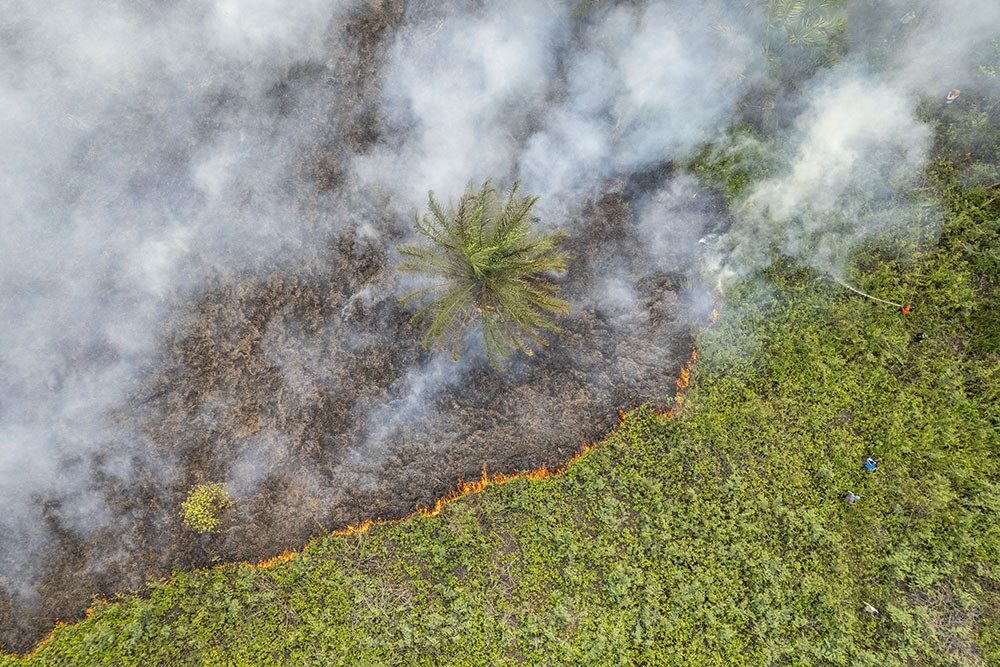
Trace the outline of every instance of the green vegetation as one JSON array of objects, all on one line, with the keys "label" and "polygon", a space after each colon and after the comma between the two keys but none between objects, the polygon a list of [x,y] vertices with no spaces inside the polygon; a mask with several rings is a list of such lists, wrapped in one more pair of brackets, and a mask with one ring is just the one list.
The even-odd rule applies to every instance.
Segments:
[{"label": "green vegetation", "polygon": [[728,204],[734,205],[747,195],[752,184],[774,174],[778,167],[778,161],[770,144],[752,126],[744,124],[729,130],[724,140],[703,145],[689,162],[688,168],[706,186],[720,193]]},{"label": "green vegetation", "polygon": [[[850,293],[820,276],[781,260],[729,292],[718,324],[699,336],[699,360],[678,416],[669,421],[639,408],[598,448],[587,453],[562,476],[537,479],[519,478],[446,505],[440,515],[315,540],[299,555],[266,569],[234,564],[199,572],[178,572],[171,581],[153,584],[143,596],[95,606],[90,619],[57,630],[29,661],[0,657],[0,664],[153,664],[492,665],[503,664],[698,665],[976,665],[1000,663],[1000,349],[994,308],[1000,283],[1000,200],[982,185],[968,190],[960,177],[969,162],[942,160],[929,170],[924,188],[945,209],[941,241],[910,249],[907,262],[875,241],[856,252],[851,279],[861,289],[918,305],[910,317]],[[868,455],[881,464],[873,473],[861,465]],[[854,506],[844,501],[847,490],[862,497]],[[866,601],[880,613],[864,613]]]},{"label": "green vegetation", "polygon": [[749,89],[738,105],[742,120],[761,129],[778,130],[781,123],[781,114],[774,114],[783,87],[800,83],[819,70],[836,65],[847,52],[847,2],[843,0],[761,0],[757,2],[746,2],[729,20],[720,23],[714,28],[724,37],[737,40],[749,36],[745,26],[763,26],[763,34],[752,38],[760,40],[760,49],[769,80]]},{"label": "green vegetation", "polygon": [[[783,65],[787,66],[792,60],[805,58],[810,68],[833,64],[839,60],[845,50],[844,39],[847,22],[846,3],[841,0],[767,0],[767,18],[766,39],[763,49],[771,75],[777,77]],[[801,61],[797,66],[802,67]]]},{"label": "green vegetation", "polygon": [[568,303],[553,296],[559,287],[542,277],[546,271],[564,272],[570,257],[555,249],[566,234],[559,232],[537,233],[530,229],[535,220],[529,215],[537,197],[518,197],[516,182],[506,198],[487,181],[479,191],[469,189],[457,207],[446,212],[429,192],[429,214],[416,217],[416,230],[429,240],[431,244],[408,244],[398,249],[406,258],[399,266],[400,270],[420,273],[444,281],[401,298],[405,303],[432,291],[444,292],[415,314],[414,321],[429,317],[430,325],[422,342],[427,349],[434,345],[443,353],[448,348],[453,359],[458,360],[464,332],[471,320],[481,322],[485,349],[490,363],[496,368],[516,349],[531,355],[530,343],[545,345],[538,329],[558,329],[548,313],[567,313],[570,307]]},{"label": "green vegetation", "polygon": [[185,526],[199,533],[205,533],[213,531],[220,524],[220,514],[233,504],[224,483],[213,483],[211,484],[198,484],[193,486],[181,506],[181,517]]}]

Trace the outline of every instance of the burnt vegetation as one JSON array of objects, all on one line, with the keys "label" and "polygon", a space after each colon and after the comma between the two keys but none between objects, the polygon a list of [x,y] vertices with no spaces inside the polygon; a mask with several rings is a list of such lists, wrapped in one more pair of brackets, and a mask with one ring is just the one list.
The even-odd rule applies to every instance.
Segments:
[{"label": "burnt vegetation", "polygon": [[[175,297],[164,325],[162,345],[113,418],[151,443],[153,456],[135,456],[128,441],[108,442],[100,457],[124,457],[137,472],[132,479],[102,476],[100,492],[117,518],[116,525],[85,535],[70,529],[52,511],[52,548],[40,560],[38,597],[0,596],[0,638],[7,650],[27,650],[58,620],[79,620],[93,595],[110,597],[166,575],[176,567],[204,567],[222,561],[251,561],[301,545],[313,536],[372,517],[399,518],[447,493],[459,478],[473,479],[484,469],[506,472],[558,464],[584,442],[598,440],[617,420],[618,411],[662,399],[690,351],[690,327],[705,315],[685,307],[683,292],[692,257],[679,256],[670,273],[649,271],[630,205],[611,182],[608,193],[579,213],[580,232],[562,243],[582,269],[561,279],[561,296],[579,306],[561,320],[565,328],[531,364],[515,357],[504,375],[476,363],[450,367],[443,382],[433,354],[420,346],[424,330],[410,322],[414,310],[397,302],[405,292],[395,267],[395,247],[407,240],[392,224],[389,198],[376,190],[356,198],[343,178],[349,155],[367,150],[374,138],[379,97],[376,74],[390,32],[402,18],[400,2],[357,11],[331,41],[333,64],[296,66],[271,90],[274,105],[294,104],[295,83],[336,86],[338,103],[328,113],[329,136],[295,158],[295,178],[285,186],[306,233],[327,240],[310,250],[295,248],[293,261],[277,256],[246,272],[219,272],[202,289]],[[234,502],[217,530],[200,536],[184,526],[178,512],[192,486],[226,480]],[[613,263],[626,275],[640,276],[631,312],[600,296],[603,267]],[[372,224],[377,234],[332,231],[316,210],[333,193],[345,196],[333,213]],[[406,401],[428,385],[415,404]]]}]

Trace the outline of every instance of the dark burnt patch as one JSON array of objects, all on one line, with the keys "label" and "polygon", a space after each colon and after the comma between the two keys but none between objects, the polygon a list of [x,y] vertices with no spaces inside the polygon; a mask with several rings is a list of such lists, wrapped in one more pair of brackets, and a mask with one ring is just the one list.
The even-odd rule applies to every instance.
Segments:
[{"label": "dark burnt patch", "polygon": [[[272,91],[273,102],[289,114],[308,101],[299,91],[307,81],[336,89],[335,103],[317,112],[317,123],[326,124],[315,145],[300,149],[287,191],[301,209],[303,237],[319,240],[251,271],[215,276],[201,291],[178,296],[163,327],[162,345],[125,405],[111,416],[130,436],[147,440],[152,455],[140,457],[127,437],[113,437],[95,459],[66,464],[112,470],[114,461],[128,462],[130,473],[98,475],[100,490],[113,518],[107,527],[82,534],[62,519],[59,499],[38,499],[54,536],[45,552],[37,555],[43,583],[35,600],[22,599],[0,580],[0,640],[7,650],[27,650],[58,620],[79,620],[94,594],[109,597],[168,575],[172,568],[206,567],[219,560],[252,562],[301,545],[312,536],[375,517],[398,518],[429,505],[464,479],[475,479],[483,470],[508,473],[564,462],[582,443],[599,440],[618,420],[618,411],[646,402],[661,403],[673,395],[676,375],[690,353],[690,317],[681,297],[691,265],[682,260],[668,271],[650,271],[648,251],[634,220],[635,199],[670,177],[672,166],[663,164],[581,209],[565,247],[575,258],[567,274],[557,278],[573,308],[534,356],[516,355],[505,374],[478,362],[472,349],[458,365],[420,347],[423,330],[396,298],[406,291],[395,268],[397,235],[387,198],[374,191],[359,197],[345,175],[349,159],[380,141],[380,91],[377,73],[395,29],[404,19],[402,2],[374,0],[356,9],[331,45],[330,61],[291,68]],[[193,483],[227,481],[235,501],[217,533],[199,536],[181,526],[179,507]],[[334,213],[369,225],[375,231],[363,234],[323,218],[313,200],[335,194],[348,203]],[[205,132],[219,131],[206,119]]]}]

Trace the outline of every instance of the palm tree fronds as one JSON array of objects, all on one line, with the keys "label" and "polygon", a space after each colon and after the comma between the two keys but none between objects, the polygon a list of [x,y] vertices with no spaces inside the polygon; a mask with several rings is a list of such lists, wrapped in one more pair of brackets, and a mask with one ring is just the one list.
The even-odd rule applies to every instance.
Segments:
[{"label": "palm tree fronds", "polygon": [[563,273],[572,257],[556,248],[568,235],[563,232],[537,232],[530,229],[536,221],[530,213],[538,197],[518,196],[516,181],[506,197],[487,180],[477,191],[470,187],[457,205],[446,209],[428,192],[428,213],[416,215],[416,230],[431,243],[408,243],[397,249],[404,258],[397,267],[402,271],[422,273],[445,281],[405,294],[400,300],[406,303],[438,290],[445,292],[414,314],[413,321],[429,318],[430,324],[423,340],[424,348],[436,347],[442,354],[448,349],[453,359],[458,359],[463,336],[469,324],[476,320],[481,323],[485,350],[490,363],[497,368],[516,350],[532,354],[530,344],[543,345],[548,343],[538,334],[541,329],[559,330],[551,315],[568,314],[571,304],[553,296],[560,288],[543,277],[546,272]]}]

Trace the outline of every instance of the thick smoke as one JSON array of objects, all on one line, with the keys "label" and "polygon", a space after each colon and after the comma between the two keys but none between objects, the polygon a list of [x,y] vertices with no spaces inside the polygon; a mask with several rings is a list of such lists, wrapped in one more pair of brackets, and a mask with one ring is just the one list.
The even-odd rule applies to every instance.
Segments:
[{"label": "thick smoke", "polygon": [[164,312],[212,275],[241,270],[297,241],[298,228],[287,223],[299,214],[291,204],[285,181],[298,149],[316,136],[315,113],[331,103],[323,89],[299,90],[285,82],[290,66],[320,57],[329,22],[345,10],[324,2],[226,2],[136,3],[54,2],[40,9],[33,3],[16,2],[5,7],[0,75],[0,135],[3,255],[0,275],[0,469],[2,586],[26,594],[34,584],[27,558],[45,551],[47,523],[84,534],[130,518],[112,513],[95,478],[130,479],[134,463],[164,471],[163,485],[171,480],[141,431],[110,414],[126,405],[128,390],[157,353]]},{"label": "thick smoke", "polygon": [[570,7],[552,2],[517,2],[476,12],[419,19],[396,39],[382,77],[389,140],[355,163],[362,177],[393,189],[402,200],[405,212],[423,207],[430,188],[442,199],[459,196],[468,181],[521,178],[527,192],[544,193],[538,209],[549,225],[568,225],[586,197],[598,194],[610,179],[660,165],[682,155],[730,123],[737,99],[760,72],[762,58],[750,35],[721,29],[736,13],[723,2],[706,3],[697,11],[682,3],[650,2],[640,8],[626,5],[597,10],[585,21],[570,24]]},{"label": "thick smoke", "polygon": [[718,30],[718,19],[726,14],[718,4],[707,4],[704,12],[683,12],[669,3],[651,3],[641,12],[621,6],[610,10],[582,32],[563,61],[565,73],[552,83],[558,103],[548,110],[538,131],[531,134],[519,163],[527,184],[534,189],[552,194],[543,205],[554,213],[559,205],[569,208],[583,196],[593,195],[608,178],[649,168],[684,154],[729,123],[736,101],[754,71],[759,71],[759,54],[744,36]]},{"label": "thick smoke", "polygon": [[[765,155],[777,167],[774,174],[754,187],[737,206],[737,223],[709,254],[710,275],[718,286],[730,278],[744,276],[770,258],[775,248],[822,273],[845,276],[850,249],[908,219],[921,218],[925,225],[933,203],[900,197],[920,179],[932,141],[932,128],[926,117],[945,108],[945,97],[952,89],[964,89],[966,95],[995,93],[998,79],[992,70],[1000,60],[1000,45],[997,41],[1000,11],[994,3],[970,1],[955,6],[936,2],[858,3],[850,9],[848,29],[852,49],[846,59],[817,73],[785,107],[796,111],[784,121],[788,128],[783,142],[763,144],[744,136],[719,142],[718,155],[750,154]],[[972,81],[986,90],[969,90]]]},{"label": "thick smoke", "polygon": [[557,52],[568,38],[565,9],[554,4],[525,1],[503,6],[495,5],[482,12],[457,12],[443,17],[431,16],[419,21],[396,37],[381,77],[388,140],[356,162],[363,179],[386,185],[401,196],[406,212],[425,205],[427,189],[434,189],[444,200],[460,195],[469,181],[480,183],[488,178],[506,179],[512,176],[518,140],[544,110],[549,83],[557,62]]},{"label": "thick smoke", "polygon": [[[688,353],[682,325],[703,296],[692,275],[694,255],[711,245],[717,274],[745,275],[768,257],[762,249],[772,244],[818,270],[840,272],[850,248],[897,217],[893,197],[920,175],[931,136],[916,107],[966,84],[998,33],[1000,11],[994,3],[853,2],[847,34],[851,54],[808,73],[778,74],[761,45],[776,46],[769,16],[738,1],[607,3],[583,11],[575,2],[472,3],[447,9],[417,0],[98,2],[57,0],[40,9],[28,2],[8,3],[0,31],[0,182],[3,259],[0,269],[0,525],[0,613],[4,619],[38,614],[29,605],[45,575],[75,567],[88,576],[116,564],[120,586],[206,556],[191,543],[156,562],[138,517],[176,527],[176,500],[190,481],[227,480],[238,500],[236,526],[211,547],[249,558],[242,549],[288,547],[269,534],[288,516],[339,520],[350,512],[329,508],[352,499],[369,514],[395,510],[417,492],[380,488],[394,470],[417,486],[449,485],[471,465],[456,450],[487,451],[508,468],[538,466],[578,445],[563,440],[613,407],[671,395],[667,354]],[[541,197],[536,211],[544,226],[568,230],[575,259],[561,285],[574,310],[547,350],[513,359],[508,375],[493,374],[473,345],[459,364],[419,351],[420,332],[395,300],[409,285],[391,269],[430,188],[445,202],[487,178]],[[779,94],[768,128],[779,128],[786,141],[753,146],[779,167],[737,203],[735,216],[680,169],[706,141],[721,151],[740,151],[724,133],[765,90]],[[102,546],[101,557],[38,556],[68,536]],[[135,487],[127,502],[108,503],[109,489]],[[593,411],[573,416],[564,405]]]},{"label": "thick smoke", "polygon": [[978,75],[980,66],[990,61],[996,64],[999,47],[997,27],[1000,23],[1000,5],[986,0],[958,0],[954,2],[893,0],[887,2],[867,0],[852,7],[849,27],[852,37],[852,53],[865,56],[869,64],[890,80],[925,95],[939,99],[952,88],[962,88],[975,80],[979,87],[984,83]]},{"label": "thick smoke", "polygon": [[805,108],[794,124],[788,145],[781,158],[783,166],[779,174],[756,185],[740,209],[742,224],[737,226],[728,242],[736,244],[728,260],[730,269],[750,270],[764,260],[763,244],[776,244],[783,252],[823,272],[843,274],[849,252],[858,243],[888,226],[895,219],[908,213],[899,209],[896,195],[912,185],[924,163],[931,139],[930,129],[916,118],[912,93],[877,76],[839,70],[814,82],[805,95]]}]

